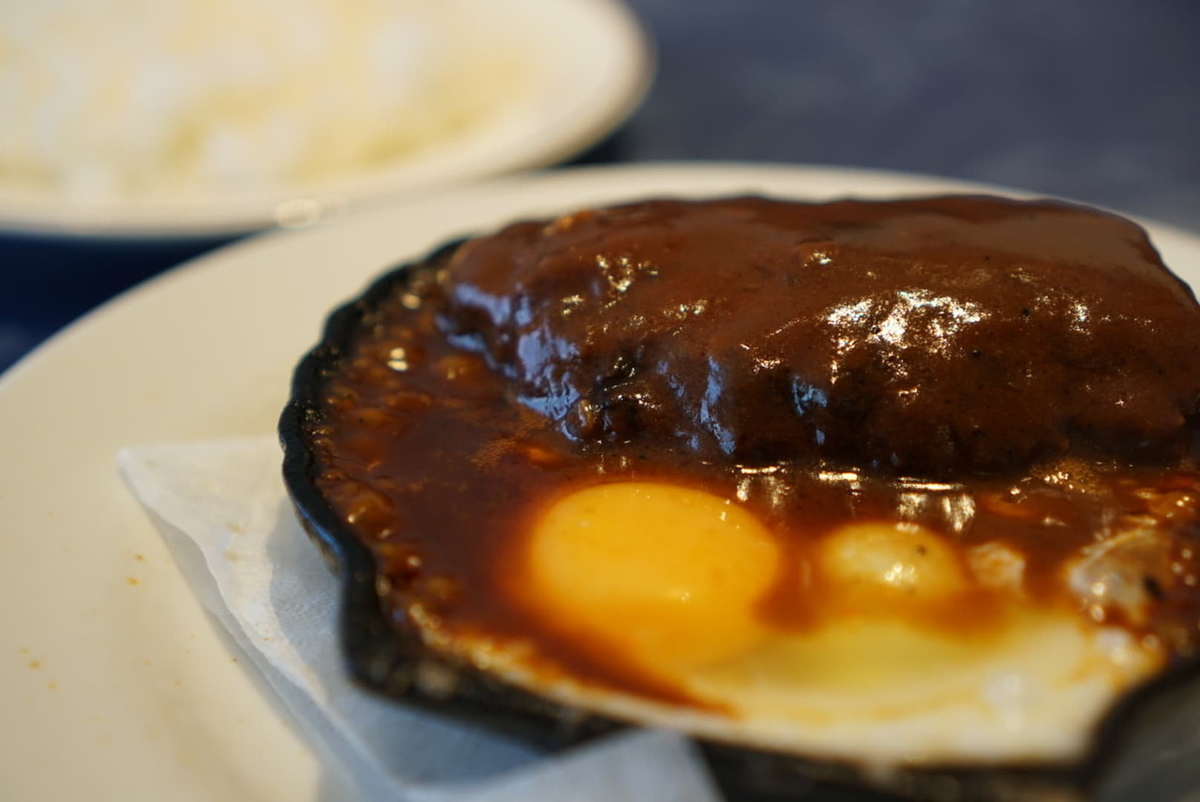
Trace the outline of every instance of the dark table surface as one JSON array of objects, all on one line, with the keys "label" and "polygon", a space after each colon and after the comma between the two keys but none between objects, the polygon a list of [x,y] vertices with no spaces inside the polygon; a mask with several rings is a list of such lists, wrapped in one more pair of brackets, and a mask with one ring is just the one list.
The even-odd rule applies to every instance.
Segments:
[{"label": "dark table surface", "polygon": [[[628,0],[656,39],[659,61],[657,80],[644,104],[617,134],[578,161],[725,160],[850,165],[972,179],[1073,198],[1200,232],[1200,2],[1191,0],[636,0]],[[83,313],[132,285],[218,244],[119,246],[0,236],[0,371]]]}]

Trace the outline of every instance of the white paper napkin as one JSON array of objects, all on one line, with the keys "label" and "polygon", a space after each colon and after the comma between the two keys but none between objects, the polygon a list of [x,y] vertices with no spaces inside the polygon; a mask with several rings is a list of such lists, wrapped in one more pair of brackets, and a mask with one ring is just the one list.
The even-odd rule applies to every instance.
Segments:
[{"label": "white paper napkin", "polygon": [[331,769],[344,774],[366,798],[396,798],[418,802],[504,802],[511,800],[714,802],[720,799],[697,752],[687,740],[671,733],[636,731],[617,735],[551,758],[513,741],[376,698],[352,684],[344,672],[336,629],[337,582],[294,517],[280,477],[280,450],[273,436],[201,443],[130,447],[118,454],[119,471],[160,530],[197,597],[230,633],[306,730]]}]

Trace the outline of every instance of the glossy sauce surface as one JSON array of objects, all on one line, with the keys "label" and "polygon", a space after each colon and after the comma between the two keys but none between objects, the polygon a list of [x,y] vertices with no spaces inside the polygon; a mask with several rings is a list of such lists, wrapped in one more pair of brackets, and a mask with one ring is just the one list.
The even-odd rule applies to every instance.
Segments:
[{"label": "glossy sauce surface", "polygon": [[446,282],[448,329],[512,380],[516,395],[580,444],[665,439],[703,459],[765,464],[777,459],[823,459],[894,474],[938,476],[1009,470],[1070,452],[1159,462],[1180,457],[1196,427],[1200,380],[1200,312],[1186,287],[1164,269],[1141,228],[1119,218],[1060,204],[953,196],[902,202],[799,204],[748,197],[706,204],[660,201],[586,212],[545,223],[522,223],[466,245],[453,260]]},{"label": "glossy sauce surface", "polygon": [[[657,201],[515,225],[414,270],[366,317],[326,382],[326,402],[310,431],[323,493],[378,557],[388,603],[428,631],[536,638],[549,661],[584,676],[669,700],[681,692],[526,598],[524,553],[539,516],[558,498],[594,483],[643,481],[697,488],[748,510],[779,543],[780,567],[754,611],[760,622],[781,632],[802,632],[860,612],[843,601],[821,554],[843,526],[858,523],[919,527],[946,548],[967,581],[938,604],[907,603],[904,614],[918,626],[982,638],[1013,603],[1068,609],[1151,636],[1173,653],[1189,653],[1198,639],[1200,482],[1191,460],[1200,387],[1200,315],[1189,291],[1163,267],[1139,228],[1125,221],[1064,205],[963,197],[884,203],[793,204],[752,198],[696,203]],[[1086,563],[1086,549],[1125,541],[1131,603],[1112,602],[1113,562]],[[1021,563],[1015,581],[989,565]]]}]

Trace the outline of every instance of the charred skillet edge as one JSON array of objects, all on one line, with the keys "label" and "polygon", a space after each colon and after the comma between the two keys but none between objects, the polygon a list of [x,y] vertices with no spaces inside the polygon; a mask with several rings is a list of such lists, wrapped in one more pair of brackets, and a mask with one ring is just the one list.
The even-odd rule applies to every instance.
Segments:
[{"label": "charred skillet edge", "polygon": [[[335,368],[360,323],[396,286],[409,282],[414,274],[442,266],[465,240],[459,238],[436,249],[425,258],[390,270],[369,286],[362,295],[331,313],[319,343],[301,360],[293,376],[291,396],[279,419],[279,434],[284,453],[282,477],[303,526],[341,582],[340,616],[341,646],[351,676],[368,690],[433,712],[491,728],[553,751],[628,726],[626,722],[563,707],[483,672],[465,660],[437,652],[425,644],[416,626],[399,614],[386,612],[376,591],[377,574],[373,556],[331,508],[315,484],[315,469],[303,426],[317,416],[323,379]],[[1185,680],[1194,680],[1200,668],[1199,655],[1129,695],[1103,720],[1087,759],[1074,766],[942,766],[897,769],[884,776],[867,775],[860,766],[747,749],[711,741],[699,744],[714,774],[730,798],[750,802],[791,799],[828,785],[881,789],[901,797],[942,800],[1078,799],[1095,787],[1109,763],[1130,738],[1128,727],[1160,691],[1178,689]]]},{"label": "charred skillet edge", "polygon": [[533,694],[508,685],[455,657],[438,654],[425,645],[415,625],[385,611],[376,590],[377,570],[373,556],[328,504],[315,483],[315,467],[303,426],[317,417],[322,383],[339,361],[347,344],[371,310],[419,271],[437,270],[465,240],[459,238],[440,247],[423,259],[390,270],[369,286],[362,295],[334,311],[328,319],[320,343],[302,358],[293,375],[291,396],[279,419],[279,434],[284,453],[283,479],[301,523],[341,582],[339,622],[342,651],[352,677],[366,688],[391,698],[515,734],[544,748],[560,748],[622,727],[618,722],[563,709]]}]

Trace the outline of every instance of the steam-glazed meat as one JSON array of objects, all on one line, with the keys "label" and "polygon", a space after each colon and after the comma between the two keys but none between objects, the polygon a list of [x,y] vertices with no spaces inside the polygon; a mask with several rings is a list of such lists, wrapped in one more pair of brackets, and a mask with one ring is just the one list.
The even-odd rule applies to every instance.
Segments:
[{"label": "steam-glazed meat", "polygon": [[1188,288],[1167,271],[1140,227],[1120,218],[1065,204],[958,196],[904,201],[808,204],[747,197],[703,202],[652,201],[581,213],[549,222],[522,222],[460,248],[446,273],[443,324],[458,345],[480,351],[511,380],[521,401],[551,419],[559,430],[580,443],[609,444],[670,438],[700,459],[763,465],[781,457],[935,478],[1010,471],[1066,455],[1155,463],[1179,458],[1193,440],[1200,400],[1200,313]]}]

